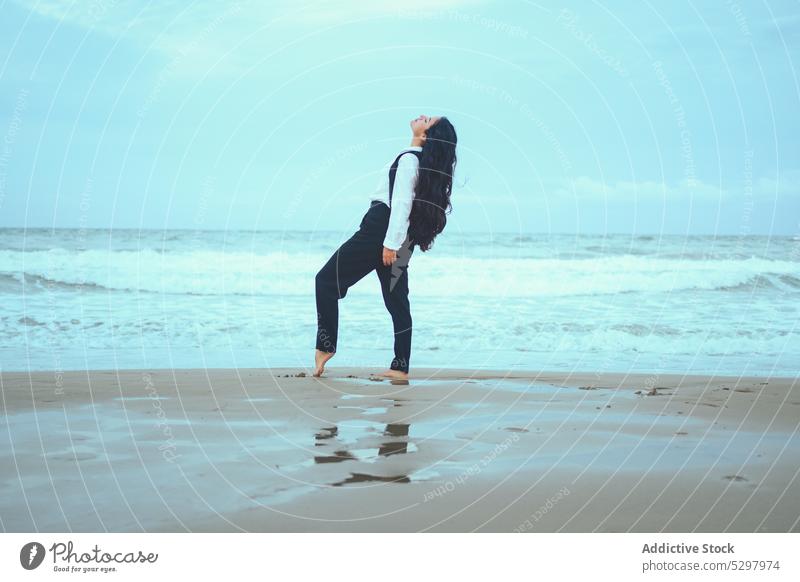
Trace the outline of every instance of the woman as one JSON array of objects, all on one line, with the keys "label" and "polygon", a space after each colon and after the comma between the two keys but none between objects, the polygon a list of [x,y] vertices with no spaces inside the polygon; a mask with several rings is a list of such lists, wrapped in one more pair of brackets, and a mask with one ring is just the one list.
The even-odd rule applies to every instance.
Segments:
[{"label": "woman", "polygon": [[446,226],[446,215],[451,209],[450,199],[453,173],[456,162],[456,132],[447,118],[421,115],[410,122],[412,133],[411,145],[400,153],[390,167],[385,186],[376,192],[357,232],[338,249],[316,275],[317,331],[314,376],[322,376],[326,362],[332,358],[337,348],[338,324],[338,300],[344,298],[349,287],[376,269],[386,307],[392,318],[394,330],[394,357],[388,370],[380,375],[396,380],[407,380],[411,350],[412,322],[408,297],[408,261],[416,245],[424,252],[429,250],[435,238]]}]

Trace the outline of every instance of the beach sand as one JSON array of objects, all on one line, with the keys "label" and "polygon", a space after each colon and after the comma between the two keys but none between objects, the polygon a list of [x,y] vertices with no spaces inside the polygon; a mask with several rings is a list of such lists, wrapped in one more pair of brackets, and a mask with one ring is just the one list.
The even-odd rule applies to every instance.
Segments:
[{"label": "beach sand", "polygon": [[8,532],[295,531],[761,532],[800,531],[800,393],[797,378],[717,377],[603,373],[509,372],[415,369],[407,386],[369,380],[366,370],[332,368],[319,380],[292,369],[181,370],[3,373],[0,437],[0,526]]}]

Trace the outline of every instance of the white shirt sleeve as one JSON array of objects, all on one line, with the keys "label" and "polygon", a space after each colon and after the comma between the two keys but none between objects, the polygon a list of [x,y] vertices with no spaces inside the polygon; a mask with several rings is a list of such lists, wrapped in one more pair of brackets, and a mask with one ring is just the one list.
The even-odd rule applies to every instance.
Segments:
[{"label": "white shirt sleeve", "polygon": [[388,206],[389,203],[388,198],[388,173],[390,169],[391,162],[385,164],[380,173],[380,177],[376,180],[374,189],[370,199],[373,200],[384,200]]},{"label": "white shirt sleeve", "polygon": [[406,238],[409,225],[409,220],[414,194],[414,190],[419,164],[418,156],[410,152],[400,156],[398,163],[392,194],[390,218],[384,242],[385,247],[392,250],[399,250]]}]

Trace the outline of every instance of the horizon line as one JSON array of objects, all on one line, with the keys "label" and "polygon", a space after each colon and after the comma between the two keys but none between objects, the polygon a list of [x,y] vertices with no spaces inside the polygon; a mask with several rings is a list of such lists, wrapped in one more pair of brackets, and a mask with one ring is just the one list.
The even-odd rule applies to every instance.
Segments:
[{"label": "horizon line", "polygon": [[[221,228],[204,228],[200,229],[183,227],[162,228],[146,227],[84,227],[20,226],[0,226],[0,230],[82,231],[97,231],[101,232],[116,231],[161,232],[211,232],[215,233],[226,232],[272,233],[279,232],[309,232],[338,233],[342,230],[328,229],[316,229],[312,230],[268,228],[264,229],[240,228],[225,229]],[[649,236],[653,237],[666,236],[703,236],[736,237],[744,238],[752,236],[768,237],[783,237],[796,239],[800,238],[800,232],[794,234],[753,232],[743,233],[708,232],[694,233],[656,232],[604,232],[524,231],[486,230],[469,231],[470,234],[501,234],[575,236],[588,235],[597,236],[601,235],[614,236]]]}]

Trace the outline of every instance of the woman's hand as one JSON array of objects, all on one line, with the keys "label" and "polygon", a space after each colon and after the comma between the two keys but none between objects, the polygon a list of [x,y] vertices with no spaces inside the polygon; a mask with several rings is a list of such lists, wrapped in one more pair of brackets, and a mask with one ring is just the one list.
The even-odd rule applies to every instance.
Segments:
[{"label": "woman's hand", "polygon": [[397,259],[397,252],[388,248],[384,247],[383,250],[383,258],[382,256],[384,266],[389,266],[393,264]]}]

